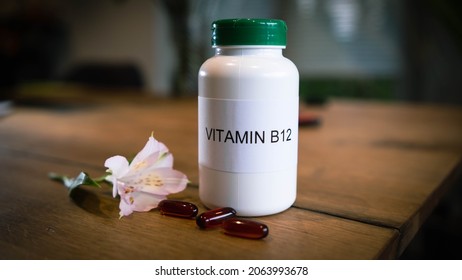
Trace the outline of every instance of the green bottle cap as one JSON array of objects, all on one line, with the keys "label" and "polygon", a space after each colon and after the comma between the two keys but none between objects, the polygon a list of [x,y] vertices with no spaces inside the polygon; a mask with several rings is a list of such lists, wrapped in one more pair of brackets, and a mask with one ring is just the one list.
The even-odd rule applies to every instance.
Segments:
[{"label": "green bottle cap", "polygon": [[287,28],[286,24],[283,20],[269,19],[225,19],[212,22],[212,47],[221,46],[246,46],[250,45],[267,46],[286,46],[286,36]]}]

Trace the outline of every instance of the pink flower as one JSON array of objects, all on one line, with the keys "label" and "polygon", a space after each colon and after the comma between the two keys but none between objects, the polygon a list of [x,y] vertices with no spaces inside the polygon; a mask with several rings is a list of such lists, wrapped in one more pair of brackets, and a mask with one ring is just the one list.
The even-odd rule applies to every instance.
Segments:
[{"label": "pink flower", "polygon": [[158,204],[161,200],[165,199],[168,194],[180,192],[185,189],[188,182],[187,176],[176,170],[172,169],[173,165],[173,157],[164,144],[159,142],[151,136],[145,146],[135,157],[131,163],[123,156],[117,155],[107,159],[104,163],[111,175],[106,176],[106,180],[111,181],[113,185],[113,196],[120,195],[120,216],[129,216],[133,211],[144,212],[156,208]]}]

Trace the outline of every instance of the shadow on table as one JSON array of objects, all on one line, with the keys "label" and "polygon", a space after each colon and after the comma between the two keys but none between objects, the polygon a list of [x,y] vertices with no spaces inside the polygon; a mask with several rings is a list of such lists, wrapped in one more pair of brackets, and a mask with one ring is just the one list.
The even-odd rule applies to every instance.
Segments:
[{"label": "shadow on table", "polygon": [[112,198],[111,194],[104,192],[96,193],[92,190],[87,189],[84,187],[80,187],[75,189],[71,192],[70,196],[73,202],[81,208],[91,214],[104,218],[111,218],[118,217],[118,213],[119,209],[117,201]]},{"label": "shadow on table", "polygon": [[454,259],[458,260],[462,259],[462,178],[459,178],[426,221],[422,227],[408,247],[399,259],[446,260]]}]

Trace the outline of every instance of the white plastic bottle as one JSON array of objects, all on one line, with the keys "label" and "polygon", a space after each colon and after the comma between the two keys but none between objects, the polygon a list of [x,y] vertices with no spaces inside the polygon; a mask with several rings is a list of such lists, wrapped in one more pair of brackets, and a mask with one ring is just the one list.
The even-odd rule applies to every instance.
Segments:
[{"label": "white plastic bottle", "polygon": [[212,25],[212,45],[215,49],[215,56],[207,60],[199,70],[198,124],[199,156],[199,193],[201,201],[209,208],[226,207],[233,207],[239,216],[260,216],[274,214],[285,210],[291,206],[296,199],[298,138],[298,93],[299,75],[296,66],[281,54],[286,45],[286,25],[284,21],[271,19],[227,19],[215,21]]}]

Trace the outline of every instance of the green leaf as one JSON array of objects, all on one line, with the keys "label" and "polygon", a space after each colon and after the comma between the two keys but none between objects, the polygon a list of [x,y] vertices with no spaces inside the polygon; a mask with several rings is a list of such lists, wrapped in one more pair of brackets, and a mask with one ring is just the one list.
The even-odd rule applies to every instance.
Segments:
[{"label": "green leaf", "polygon": [[94,180],[85,172],[81,172],[74,180],[70,186],[67,187],[71,189],[72,189],[81,185],[85,185],[94,186],[100,188],[101,188],[100,184]]},{"label": "green leaf", "polygon": [[[50,179],[61,182],[63,183],[65,187],[69,189],[69,192],[82,185],[87,185],[96,187],[101,188],[101,186],[97,181],[93,179],[85,172],[80,172],[78,176],[74,178],[71,178],[67,176],[58,174],[51,171],[48,175]],[[104,176],[98,179],[104,180]]]}]

